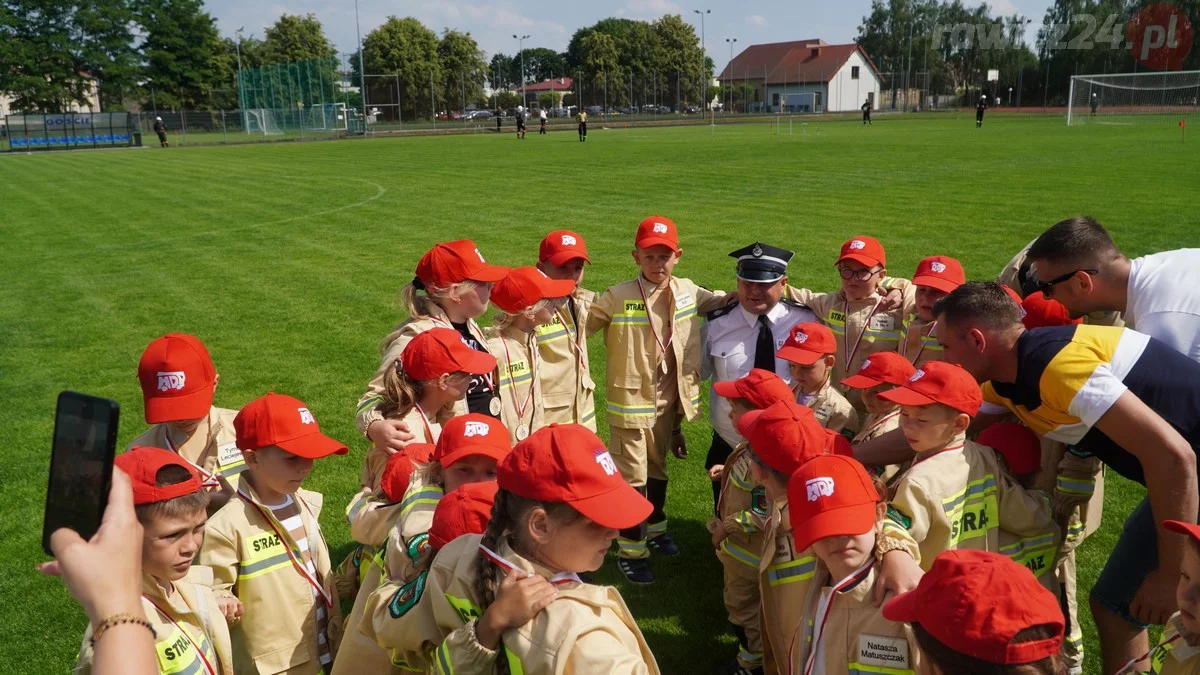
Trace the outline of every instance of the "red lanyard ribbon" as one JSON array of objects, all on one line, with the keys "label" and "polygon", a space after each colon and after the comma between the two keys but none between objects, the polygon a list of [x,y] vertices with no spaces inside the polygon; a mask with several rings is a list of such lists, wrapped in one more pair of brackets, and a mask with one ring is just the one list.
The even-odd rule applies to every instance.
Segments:
[{"label": "red lanyard ribbon", "polygon": [[560,309],[556,308],[555,313],[557,317],[562,324],[567,334],[567,340],[575,354],[579,366],[581,370],[588,370],[584,357],[585,353],[584,349],[576,342],[582,337],[577,322],[575,325],[575,331],[573,335]]},{"label": "red lanyard ribbon", "polygon": [[506,356],[506,374],[513,393],[513,401],[518,417],[518,423],[522,422],[526,411],[533,399],[534,385],[537,378],[537,350],[536,345],[531,343],[532,335],[527,340],[526,348],[529,353],[531,380],[524,403],[518,404],[515,381],[512,374],[512,362],[507,344],[508,338],[501,336],[501,342]]},{"label": "red lanyard ribbon", "polygon": [[142,594],[142,598],[153,606],[158,611],[161,616],[174,625],[177,630],[183,635],[192,646],[200,657],[209,675],[217,675],[217,671],[208,659],[201,647],[183,627],[161,607],[153,600],[144,594]]},{"label": "red lanyard ribbon", "polygon": [[1154,647],[1152,650],[1138,657],[1132,659],[1123,664],[1113,675],[1123,675],[1137,663],[1150,657],[1154,651],[1162,647],[1170,644],[1181,638],[1181,633],[1176,635]]},{"label": "red lanyard ribbon", "polygon": [[873,566],[875,561],[872,555],[864,565],[836,584],[832,589],[824,611],[818,621],[814,626],[814,635],[811,648],[803,675],[809,675],[813,670],[827,620],[839,593],[863,581]]},{"label": "red lanyard ribbon", "polygon": [[[654,325],[650,309],[650,304],[642,284],[640,275],[637,279],[638,289],[643,302],[643,309],[647,317],[650,330],[661,352],[665,359],[667,352],[667,348],[671,345],[674,336],[672,330],[670,335],[665,342],[660,337]],[[668,326],[673,325],[673,314],[668,320]]]},{"label": "red lanyard ribbon", "polygon": [[[925,339],[931,335],[936,326],[936,320],[930,324],[930,325],[927,331],[921,336],[920,343],[920,348],[915,356],[909,361],[914,365],[917,363],[922,354],[925,349]],[[905,338],[905,349],[907,352],[907,332]]]},{"label": "red lanyard ribbon", "polygon": [[[286,553],[296,569],[319,594],[327,607],[332,607],[332,599],[315,576],[311,574],[303,563],[295,554],[292,549],[295,545],[289,532],[280,528],[274,516],[239,489],[237,493],[244,501],[255,508],[268,523],[284,545]],[[293,496],[301,511],[306,509],[298,495]]]},{"label": "red lanyard ribbon", "polygon": [[209,472],[192,462],[182,455],[170,439],[170,432],[168,428],[164,436],[167,447],[167,449],[176,454],[185,462],[198,472],[202,480],[201,486],[207,488],[220,486],[220,482],[216,475]]},{"label": "red lanyard ribbon", "polygon": [[850,348],[849,341],[850,334],[849,321],[850,311],[849,306],[850,302],[847,298],[844,304],[843,321],[843,329],[844,327],[843,339],[844,351],[846,352],[844,368],[848,371],[862,340],[870,326],[870,322],[873,317],[882,303],[884,298],[880,297],[877,301],[865,320],[864,324],[855,341],[852,349]]},{"label": "red lanyard ribbon", "polygon": [[414,404],[414,407],[420,416],[425,429],[427,441],[429,443],[436,443],[437,439],[433,432],[428,418],[419,404]]},{"label": "red lanyard ribbon", "polygon": [[[498,567],[508,572],[516,570],[520,576],[519,578],[524,578],[531,575],[504,558],[481,543],[479,547],[480,552]],[[577,574],[569,572],[558,572],[547,580],[552,584],[557,586],[569,583],[583,583]]]}]

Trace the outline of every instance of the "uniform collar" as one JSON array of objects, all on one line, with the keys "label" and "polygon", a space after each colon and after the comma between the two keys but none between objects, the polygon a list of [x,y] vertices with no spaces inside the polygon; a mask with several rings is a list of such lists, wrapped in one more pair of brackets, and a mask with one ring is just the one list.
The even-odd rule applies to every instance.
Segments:
[{"label": "uniform collar", "polygon": [[[563,583],[569,581],[579,584],[583,582],[574,572],[554,572],[548,568],[527,559],[515,552],[509,544],[507,537],[498,542],[497,548],[492,550],[515,568],[531,574],[535,574],[553,582]],[[567,583],[567,587],[573,587],[573,584]],[[479,554],[483,554],[482,548]]]},{"label": "uniform collar", "polygon": [[[788,311],[783,301],[777,303],[766,313],[769,323],[776,324],[786,316]],[[738,310],[741,314],[749,326],[756,326],[758,319],[758,315],[750,313],[739,303]]]},{"label": "uniform collar", "polygon": [[937,449],[923,452],[918,454],[913,460],[913,465],[949,450],[962,450],[966,441],[966,434],[961,434],[956,436],[941,447]]}]

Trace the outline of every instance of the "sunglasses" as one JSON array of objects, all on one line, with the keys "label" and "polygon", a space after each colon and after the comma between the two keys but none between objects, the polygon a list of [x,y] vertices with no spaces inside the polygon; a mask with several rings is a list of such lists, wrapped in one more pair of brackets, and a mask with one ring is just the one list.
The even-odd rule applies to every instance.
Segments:
[{"label": "sunglasses", "polygon": [[846,266],[839,266],[838,269],[840,277],[845,280],[853,278],[859,281],[866,281],[876,274],[882,271],[882,268],[876,268],[860,270],[855,270]]},{"label": "sunglasses", "polygon": [[1047,281],[1036,280],[1036,290],[1040,290],[1047,299],[1052,298],[1053,287],[1072,278],[1077,274],[1081,272],[1091,275],[1099,274],[1097,269],[1077,269]]}]

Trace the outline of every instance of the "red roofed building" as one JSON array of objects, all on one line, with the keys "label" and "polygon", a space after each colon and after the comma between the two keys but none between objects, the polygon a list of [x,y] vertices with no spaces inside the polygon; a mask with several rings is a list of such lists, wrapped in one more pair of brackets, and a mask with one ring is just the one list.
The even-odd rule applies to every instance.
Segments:
[{"label": "red roofed building", "polygon": [[[857,44],[830,45],[818,39],[752,45],[737,55],[718,76],[722,85],[748,85],[754,90],[745,105],[750,111],[801,112],[838,112],[859,110],[865,100],[872,100],[872,108],[878,108],[881,85],[881,76],[865,51]],[[743,104],[739,99],[734,105],[741,111]]]},{"label": "red roofed building", "polygon": [[[573,78],[569,77],[559,77],[532,84],[527,84],[523,87],[527,98],[526,105],[531,108],[536,109],[539,107],[539,96],[544,93],[549,93],[554,92],[561,96],[572,93]],[[517,91],[520,94],[521,88],[518,84]]]}]

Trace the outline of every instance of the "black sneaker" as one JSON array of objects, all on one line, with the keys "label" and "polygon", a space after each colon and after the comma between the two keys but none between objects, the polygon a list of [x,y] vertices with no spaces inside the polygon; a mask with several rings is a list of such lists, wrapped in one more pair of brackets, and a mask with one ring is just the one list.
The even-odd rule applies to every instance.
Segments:
[{"label": "black sneaker", "polygon": [[619,569],[629,582],[636,585],[650,585],[654,583],[654,577],[649,567],[647,559],[632,559],[622,558],[618,560]]},{"label": "black sneaker", "polygon": [[717,669],[718,675],[764,675],[764,669],[760,666],[752,669],[743,667],[736,659],[724,665]]},{"label": "black sneaker", "polygon": [[648,540],[648,545],[653,553],[669,557],[673,557],[680,554],[680,550],[674,539],[668,534],[664,533]]}]

